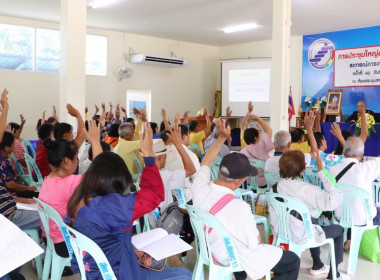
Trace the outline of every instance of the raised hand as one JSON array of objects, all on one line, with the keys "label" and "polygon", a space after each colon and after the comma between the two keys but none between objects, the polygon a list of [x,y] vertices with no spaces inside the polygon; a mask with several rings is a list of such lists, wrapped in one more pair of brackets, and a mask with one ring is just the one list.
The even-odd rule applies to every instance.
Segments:
[{"label": "raised hand", "polygon": [[140,149],[144,156],[145,157],[154,157],[153,148],[153,133],[149,123],[144,122],[144,130],[139,132],[140,144]]},{"label": "raised hand", "polygon": [[254,106],[253,108],[253,104],[251,100],[248,104],[248,112],[251,113],[252,113]]},{"label": "raised hand", "polygon": [[95,114],[97,114],[99,110],[99,108],[95,103]]},{"label": "raised hand", "polygon": [[339,124],[335,123],[334,122],[331,126],[331,131],[330,129],[331,134],[337,138],[338,140],[341,137],[343,137],[342,134]]},{"label": "raised hand", "polygon": [[100,118],[99,119],[99,123],[101,127],[104,127],[105,125],[106,117],[106,113],[104,110]]},{"label": "raised hand", "polygon": [[104,101],[103,103],[102,101],[101,106],[104,113],[106,110]]},{"label": "raised hand", "polygon": [[229,124],[226,128],[226,120],[220,119],[215,119],[215,124],[219,132],[219,139],[223,139],[225,140],[230,136],[231,132],[231,130]]},{"label": "raised hand", "polygon": [[8,90],[5,88],[2,93],[1,96],[0,103],[3,110],[9,108],[8,97],[7,98],[8,94]]},{"label": "raised hand", "polygon": [[92,144],[97,141],[99,141],[100,137],[100,124],[98,125],[96,125],[96,121],[94,120],[88,120],[88,133],[86,130],[86,136],[90,143]]},{"label": "raised hand", "polygon": [[304,119],[304,125],[307,130],[312,130],[314,123],[316,117],[313,111],[309,112],[306,112]]},{"label": "raised hand", "polygon": [[122,112],[126,114],[126,108],[122,106],[120,107]]},{"label": "raised hand", "polygon": [[137,117],[139,117],[140,113],[140,111],[135,107],[133,107],[133,114]]},{"label": "raised hand", "polygon": [[21,126],[23,126],[25,124],[26,120],[23,115],[24,114],[20,114]]},{"label": "raised hand", "polygon": [[71,116],[76,117],[80,114],[78,110],[69,103],[68,103],[66,107],[68,111],[68,112]]},{"label": "raised hand", "polygon": [[232,111],[229,106],[226,108],[226,115],[225,119],[226,121],[231,117]]},{"label": "raised hand", "polygon": [[147,122],[147,114],[145,110],[141,109],[140,112],[140,117],[143,122]]},{"label": "raised hand", "polygon": [[55,120],[58,121],[58,119],[55,105],[53,105],[53,114],[52,115]]},{"label": "raised hand", "polygon": [[208,112],[207,107],[204,107],[203,111],[205,116],[207,117],[209,115]]}]

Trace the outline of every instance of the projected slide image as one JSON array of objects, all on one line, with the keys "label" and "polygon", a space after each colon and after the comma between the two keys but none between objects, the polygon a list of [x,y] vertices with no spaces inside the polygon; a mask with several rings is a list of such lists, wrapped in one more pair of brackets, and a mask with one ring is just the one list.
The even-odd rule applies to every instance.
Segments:
[{"label": "projected slide image", "polygon": [[250,101],[257,102],[269,102],[270,96],[270,69],[242,69],[238,70],[229,70],[229,102],[246,102]]}]

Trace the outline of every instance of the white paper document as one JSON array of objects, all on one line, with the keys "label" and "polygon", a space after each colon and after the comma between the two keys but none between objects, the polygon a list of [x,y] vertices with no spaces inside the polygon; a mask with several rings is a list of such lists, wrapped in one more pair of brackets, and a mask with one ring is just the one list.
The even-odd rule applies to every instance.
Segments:
[{"label": "white paper document", "polygon": [[31,210],[36,211],[38,210],[37,205],[36,203],[30,204],[17,202],[16,205],[17,209],[24,210]]},{"label": "white paper document", "polygon": [[39,255],[43,253],[43,249],[37,244],[26,234],[22,231],[14,224],[2,215],[0,213],[0,234],[1,238],[0,247],[0,277],[15,269]]},{"label": "white paper document", "polygon": [[168,235],[168,234],[165,230],[160,228],[155,229],[151,230],[132,237],[132,244],[139,250],[147,253],[157,260],[160,260],[167,257],[187,251],[193,248],[177,236],[173,234]]}]

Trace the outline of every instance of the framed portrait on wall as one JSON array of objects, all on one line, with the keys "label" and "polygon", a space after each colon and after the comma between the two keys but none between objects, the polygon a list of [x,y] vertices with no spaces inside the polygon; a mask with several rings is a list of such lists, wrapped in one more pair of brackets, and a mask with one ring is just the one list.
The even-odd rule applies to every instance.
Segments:
[{"label": "framed portrait on wall", "polygon": [[326,107],[325,114],[328,115],[341,115],[342,94],[343,90],[341,89],[330,89],[328,92],[327,102]]}]

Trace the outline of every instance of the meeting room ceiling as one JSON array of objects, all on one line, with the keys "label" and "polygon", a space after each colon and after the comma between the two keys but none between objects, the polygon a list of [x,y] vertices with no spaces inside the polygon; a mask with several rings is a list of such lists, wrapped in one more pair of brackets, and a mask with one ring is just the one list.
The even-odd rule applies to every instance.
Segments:
[{"label": "meeting room ceiling", "polygon": [[[272,1],[267,0],[134,0],[109,0],[110,6],[95,9],[88,7],[87,20],[88,26],[125,32],[216,46],[222,46],[271,39],[272,33]],[[380,18],[377,14],[380,10],[380,0],[292,0],[292,18],[291,35],[302,35],[370,26],[380,25]],[[0,15],[56,22],[60,21],[60,0],[0,0]],[[261,26],[253,30],[236,33],[224,34],[221,30],[227,26],[255,22]],[[95,0],[88,0],[89,4]]]}]

